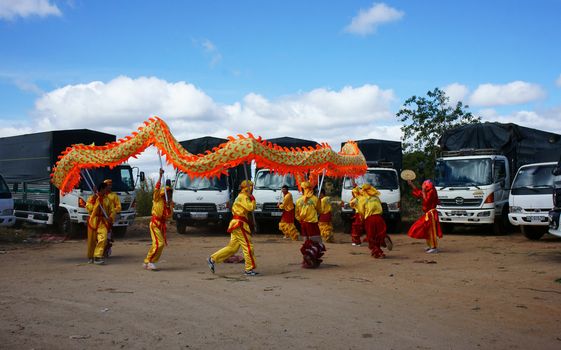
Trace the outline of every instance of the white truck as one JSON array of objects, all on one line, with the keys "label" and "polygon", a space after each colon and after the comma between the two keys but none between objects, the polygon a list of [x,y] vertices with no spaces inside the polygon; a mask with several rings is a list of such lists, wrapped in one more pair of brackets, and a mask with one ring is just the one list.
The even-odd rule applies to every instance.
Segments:
[{"label": "white truck", "polygon": [[[91,144],[102,145],[116,140],[116,136],[86,129],[63,130],[29,134],[0,138],[0,172],[3,173],[14,198],[15,214],[18,223],[26,222],[36,224],[57,225],[60,233],[70,236],[81,234],[85,234],[87,221],[89,216],[85,207],[87,199],[92,193],[84,181],[84,173],[78,186],[69,193],[61,195],[59,190],[50,183],[50,174],[61,152],[73,144]],[[122,211],[116,218],[112,232],[115,237],[123,236],[128,226],[132,224],[136,216],[135,203],[135,179],[132,168],[125,163],[111,169],[107,167],[88,170],[96,186],[105,179],[113,180],[112,190],[120,197]]]},{"label": "white truck", "polygon": [[356,141],[359,148],[365,157],[368,168],[366,174],[362,177],[357,179],[353,179],[346,177],[343,179],[341,196],[342,205],[341,216],[346,234],[350,232],[354,211],[349,204],[352,197],[352,190],[355,184],[360,185],[364,183],[368,183],[375,187],[380,193],[380,199],[382,203],[383,212],[383,216],[388,228],[388,231],[395,232],[399,230],[401,225],[401,190],[399,178],[399,172],[402,166],[402,151],[401,142],[393,141],[370,139]]},{"label": "white truck", "polygon": [[455,225],[491,225],[494,234],[508,233],[512,227],[509,221],[509,193],[513,175],[520,166],[538,161],[552,161],[554,156],[552,151],[559,147],[560,135],[519,126],[515,124],[507,124],[486,122],[466,125],[451,129],[445,132],[439,140],[441,155],[436,161],[435,177],[434,181],[440,202],[437,208],[442,228],[445,232],[453,229]]},{"label": "white truck", "polygon": [[[174,183],[174,192],[173,196],[174,206],[173,218],[176,222],[177,232],[185,235],[187,226],[214,224],[218,224],[224,227],[228,224],[231,217],[231,206],[238,192],[239,185],[243,179],[243,165],[228,170],[228,176],[224,175],[210,179],[206,178],[193,177],[181,172],[177,172]],[[184,141],[179,143],[188,151],[193,154],[203,154],[229,140],[208,136]]]},{"label": "white truck", "polygon": [[542,163],[530,164],[520,167],[514,179],[509,198],[509,220],[512,225],[520,227],[521,231],[528,239],[537,240],[547,233],[549,228],[549,213],[553,208],[552,198],[554,183],[561,181],[561,176],[554,176],[553,171],[558,163],[549,161],[548,163]]},{"label": "white truck", "polygon": [[16,221],[14,213],[14,201],[12,197],[11,193],[1,174],[0,177],[0,226],[13,226]]},{"label": "white truck", "polygon": [[561,157],[552,173],[555,177],[553,187],[553,194],[552,199],[553,209],[549,213],[549,228],[548,230],[549,234],[559,237],[561,237],[560,217],[561,211],[561,180],[558,179],[561,175]]}]

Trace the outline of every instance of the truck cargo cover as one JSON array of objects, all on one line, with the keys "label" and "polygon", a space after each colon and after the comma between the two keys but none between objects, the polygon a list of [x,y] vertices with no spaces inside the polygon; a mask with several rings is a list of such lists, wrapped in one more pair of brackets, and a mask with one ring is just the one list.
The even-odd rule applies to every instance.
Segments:
[{"label": "truck cargo cover", "polygon": [[456,151],[464,149],[493,149],[507,156],[516,169],[524,164],[557,161],[561,154],[561,135],[525,127],[510,123],[486,122],[466,125],[454,128],[447,131],[442,135],[439,141],[439,146],[442,151]]},{"label": "truck cargo cover", "polygon": [[196,155],[197,154],[203,154],[207,150],[212,151],[213,148],[229,141],[226,139],[209,136],[206,136],[198,138],[182,141],[180,142],[181,146],[191,153]]},{"label": "truck cargo cover", "polygon": [[402,168],[402,149],[401,142],[397,141],[382,140],[376,139],[364,139],[356,141],[356,142],[360,150],[364,156],[367,162],[391,162],[395,165],[393,167],[398,170]]}]

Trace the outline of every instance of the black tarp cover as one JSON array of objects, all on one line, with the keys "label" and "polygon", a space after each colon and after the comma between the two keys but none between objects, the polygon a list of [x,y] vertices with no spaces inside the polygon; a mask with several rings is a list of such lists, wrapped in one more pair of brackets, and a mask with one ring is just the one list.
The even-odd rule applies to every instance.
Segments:
[{"label": "black tarp cover", "polygon": [[53,131],[29,134],[0,138],[0,173],[3,174],[7,182],[18,182],[22,181],[29,182],[50,179],[50,173],[60,154],[69,146],[80,143],[87,144],[103,145],[108,142],[113,142],[117,139],[115,135],[84,129],[77,129],[75,130],[65,130]]},{"label": "black tarp cover", "polygon": [[189,152],[196,155],[199,154],[204,154],[206,150],[212,151],[213,148],[227,142],[229,140],[210,136],[205,136],[199,138],[188,140],[182,141],[180,142],[181,146],[185,148]]},{"label": "black tarp cover", "polygon": [[[367,162],[392,162],[395,169],[400,170],[402,167],[402,149],[401,142],[397,141],[393,141],[376,139],[364,139],[356,141],[356,142],[360,150],[364,156]],[[344,143],[340,144],[342,148]]]},{"label": "black tarp cover", "polygon": [[273,138],[265,140],[267,141],[282,147],[288,147],[288,148],[292,147],[296,148],[297,147],[313,147],[315,148],[318,144],[318,143],[314,141],[290,137],[280,137],[276,138]]},{"label": "black tarp cover", "polygon": [[454,128],[447,131],[443,134],[439,140],[439,146],[442,151],[457,151],[465,149],[493,149],[505,155],[513,164],[515,169],[525,164],[544,162],[558,161],[561,154],[561,135],[525,127],[510,123],[486,122],[466,125]]}]

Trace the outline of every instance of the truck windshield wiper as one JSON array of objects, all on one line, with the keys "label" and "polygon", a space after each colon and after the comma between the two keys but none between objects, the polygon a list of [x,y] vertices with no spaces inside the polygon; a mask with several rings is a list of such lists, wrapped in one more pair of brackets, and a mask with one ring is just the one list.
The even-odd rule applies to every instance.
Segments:
[{"label": "truck windshield wiper", "polygon": [[512,188],[512,190],[516,190],[525,189],[531,190],[535,192],[536,192],[539,190],[535,187],[525,186],[522,186],[518,187]]}]

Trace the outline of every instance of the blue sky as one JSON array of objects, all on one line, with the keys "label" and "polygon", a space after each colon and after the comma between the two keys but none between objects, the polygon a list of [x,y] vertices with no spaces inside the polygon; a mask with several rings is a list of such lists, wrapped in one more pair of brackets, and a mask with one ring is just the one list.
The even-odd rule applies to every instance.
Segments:
[{"label": "blue sky", "polygon": [[175,136],[180,140],[206,135],[225,136],[249,131],[264,137],[293,136],[329,142],[336,150],[341,141],[371,137],[398,140],[401,136],[395,114],[405,100],[413,95],[424,96],[436,86],[445,90],[453,101],[462,100],[472,113],[490,121],[513,122],[561,134],[561,0],[469,1],[301,1],[188,1],[0,0],[0,132],[2,136],[57,129],[88,128],[126,136],[150,116],[158,115],[168,123]]}]

